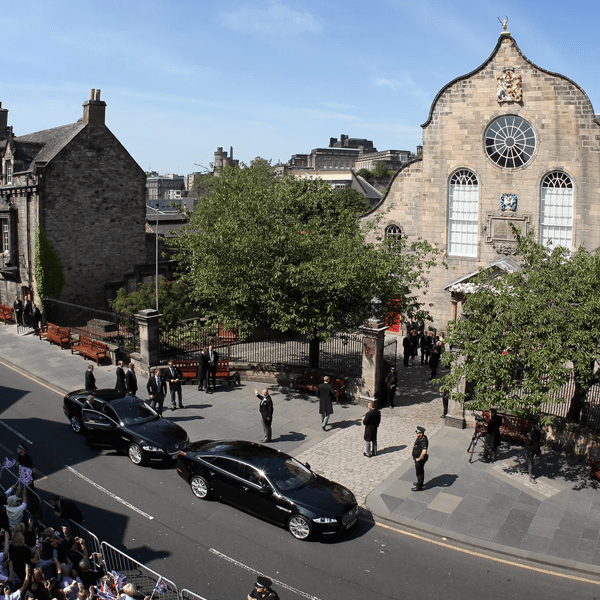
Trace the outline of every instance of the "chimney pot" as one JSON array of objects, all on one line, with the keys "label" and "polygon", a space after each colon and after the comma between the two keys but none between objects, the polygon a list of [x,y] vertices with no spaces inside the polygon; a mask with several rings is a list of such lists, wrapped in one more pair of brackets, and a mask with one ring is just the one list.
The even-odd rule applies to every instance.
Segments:
[{"label": "chimney pot", "polygon": [[95,100],[100,101],[101,91],[102,90],[98,89],[97,88],[95,96]]},{"label": "chimney pot", "polygon": [[90,89],[90,95],[89,99],[94,101],[95,89],[91,88],[93,89]]}]

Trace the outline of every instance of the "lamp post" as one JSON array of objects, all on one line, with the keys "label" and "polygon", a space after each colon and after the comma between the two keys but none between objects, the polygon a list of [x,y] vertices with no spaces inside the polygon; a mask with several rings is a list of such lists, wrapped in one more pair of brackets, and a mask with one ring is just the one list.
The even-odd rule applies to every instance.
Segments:
[{"label": "lamp post", "polygon": [[159,270],[159,235],[158,231],[159,221],[158,214],[159,216],[159,207],[160,205],[158,201],[156,204],[156,216],[155,235],[156,239],[155,244],[155,306],[157,313],[159,310],[158,282]]}]

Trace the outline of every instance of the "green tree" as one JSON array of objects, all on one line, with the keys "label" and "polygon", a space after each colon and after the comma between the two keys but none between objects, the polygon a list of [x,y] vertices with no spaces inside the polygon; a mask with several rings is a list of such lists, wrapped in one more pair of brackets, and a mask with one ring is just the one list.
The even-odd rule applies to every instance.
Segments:
[{"label": "green tree", "polygon": [[373,177],[378,178],[386,178],[390,176],[390,173],[387,168],[385,162],[380,161],[376,163],[374,168],[372,172]]},{"label": "green tree", "polygon": [[[187,294],[187,285],[180,280],[167,282],[163,277],[159,277],[158,295],[159,299],[159,309],[162,316],[160,322],[161,327],[169,329],[175,326],[187,316],[190,303]],[[111,306],[114,311],[129,316],[133,316],[143,309],[153,309],[156,305],[156,289],[154,281],[142,284],[138,284],[138,290],[128,293],[122,288],[118,290],[116,299],[110,301]]]},{"label": "green tree", "polygon": [[363,195],[355,189],[349,188],[344,188],[334,191],[334,200],[338,206],[338,207],[347,209],[357,216],[359,216],[367,212],[371,207],[369,203]]},{"label": "green tree", "polygon": [[368,181],[370,182],[373,178],[373,173],[367,169],[366,168],[362,168],[356,172],[356,175],[362,177]]},{"label": "green tree", "polygon": [[258,162],[251,167],[226,169],[216,182],[207,200],[197,207],[189,221],[169,243],[175,250],[175,258],[179,260],[193,300],[205,300],[212,308],[212,317],[229,327],[236,327],[243,331],[266,325],[283,332],[302,332],[314,339],[326,339],[333,329],[353,330],[369,317],[371,298],[377,294],[385,304],[391,306],[391,299],[400,299],[403,310],[419,310],[420,304],[412,290],[426,285],[426,271],[435,261],[435,250],[425,242],[414,243],[409,252],[404,240],[376,245],[365,243],[365,235],[353,211],[338,204],[334,190],[326,182],[291,178],[276,178],[269,176],[270,167]]},{"label": "green tree", "polygon": [[463,376],[473,385],[473,395],[455,394],[455,398],[467,400],[469,407],[480,409],[492,406],[515,412],[541,413],[544,404],[567,402],[563,385],[573,377],[575,386],[568,413],[568,420],[579,422],[582,404],[591,386],[599,381],[598,373],[593,372],[600,341],[600,250],[590,254],[582,247],[572,254],[560,246],[551,251],[533,240],[532,234],[523,237],[514,229],[518,242],[517,250],[523,260],[523,270],[495,277],[489,272],[481,273],[475,281],[472,293],[467,294],[462,317],[454,323],[448,342],[461,349],[462,361],[449,353],[444,354],[444,362],[453,363],[451,373],[443,378],[443,389],[451,391]]},{"label": "green tree", "polygon": [[44,229],[38,225],[35,231],[34,270],[36,285],[36,291],[41,310],[44,311],[46,298],[50,297],[59,298],[62,292],[65,282],[63,267],[59,254],[53,244],[48,238]]}]

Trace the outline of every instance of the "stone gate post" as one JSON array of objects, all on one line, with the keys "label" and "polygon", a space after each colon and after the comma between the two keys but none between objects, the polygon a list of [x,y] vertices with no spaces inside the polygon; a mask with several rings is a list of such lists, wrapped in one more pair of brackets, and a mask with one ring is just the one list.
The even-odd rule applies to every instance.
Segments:
[{"label": "stone gate post", "polygon": [[371,400],[380,398],[380,389],[383,359],[383,353],[385,336],[385,332],[388,328],[381,319],[374,315],[361,328],[361,333],[363,334],[362,383],[359,403],[366,404]]},{"label": "stone gate post", "polygon": [[[466,427],[465,413],[464,408],[464,402],[460,402],[452,399],[452,393],[448,403],[448,411],[445,420],[445,425],[448,426],[462,429]],[[467,383],[465,378],[463,376],[457,386],[456,391],[464,393],[466,390]],[[459,356],[458,361],[463,361],[465,360],[463,356]]]},{"label": "stone gate post", "polygon": [[159,319],[162,315],[154,309],[146,309],[139,311],[136,315],[136,319],[139,326],[141,365],[144,371],[149,371],[150,367],[159,364],[160,356],[159,331]]}]

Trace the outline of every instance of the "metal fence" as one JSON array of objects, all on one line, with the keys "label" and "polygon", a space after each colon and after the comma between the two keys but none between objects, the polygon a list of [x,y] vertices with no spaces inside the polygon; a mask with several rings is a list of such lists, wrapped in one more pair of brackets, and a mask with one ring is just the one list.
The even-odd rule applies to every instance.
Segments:
[{"label": "metal fence", "polygon": [[[296,333],[287,334],[267,328],[260,328],[250,331],[241,331],[237,329],[228,329],[221,325],[207,325],[200,320],[194,320],[183,323],[175,329],[162,330],[160,335],[161,363],[170,360],[197,360],[201,350],[211,345],[218,350],[222,358],[226,358],[231,361],[259,365],[309,367],[309,340],[305,335]],[[320,344],[319,363],[320,368],[339,375],[360,376],[362,371],[363,338],[361,334],[351,334],[334,332],[330,339]]]},{"label": "metal fence", "polygon": [[71,330],[71,334],[82,335],[106,343],[117,345],[121,349],[131,352],[139,352],[139,327],[135,318],[126,315],[70,303],[55,299],[47,298],[46,303],[45,317],[46,321]]}]

